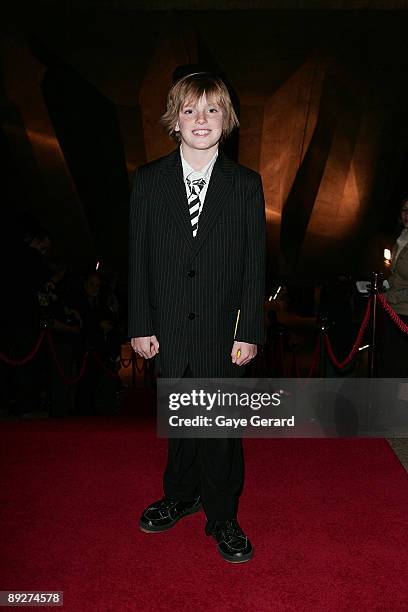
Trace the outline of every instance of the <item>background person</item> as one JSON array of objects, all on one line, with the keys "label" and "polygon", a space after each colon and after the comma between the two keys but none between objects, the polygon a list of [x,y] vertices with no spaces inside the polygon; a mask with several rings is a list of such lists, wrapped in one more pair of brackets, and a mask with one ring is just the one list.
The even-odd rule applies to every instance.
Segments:
[{"label": "background person", "polygon": [[[389,377],[408,378],[408,335],[404,334],[382,309],[379,309],[380,314],[378,322],[377,363],[377,376],[385,378]],[[385,293],[385,297],[393,309],[404,322],[408,324],[408,197],[404,197],[400,211],[400,222],[402,226],[402,230],[392,249],[390,274],[388,278],[389,288]]]},{"label": "background person", "polygon": [[78,384],[78,389],[76,399],[76,411],[82,415],[109,414],[116,412],[116,394],[120,388],[120,381],[112,376],[116,374],[119,368],[120,351],[123,335],[119,329],[115,313],[104,302],[101,296],[101,276],[95,272],[91,272],[86,277],[75,299],[71,302],[71,306],[78,312],[81,319],[81,330],[82,352],[88,351],[95,351],[105,367],[105,369],[90,356],[83,376]]}]

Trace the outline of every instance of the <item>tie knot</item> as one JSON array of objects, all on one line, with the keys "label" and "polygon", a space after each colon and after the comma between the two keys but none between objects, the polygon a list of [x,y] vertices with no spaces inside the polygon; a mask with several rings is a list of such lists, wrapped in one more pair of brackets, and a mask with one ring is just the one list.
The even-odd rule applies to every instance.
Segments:
[{"label": "tie knot", "polygon": [[195,192],[199,191],[203,188],[206,183],[205,179],[204,178],[200,178],[192,180],[188,178],[186,180],[190,190],[194,190]]}]

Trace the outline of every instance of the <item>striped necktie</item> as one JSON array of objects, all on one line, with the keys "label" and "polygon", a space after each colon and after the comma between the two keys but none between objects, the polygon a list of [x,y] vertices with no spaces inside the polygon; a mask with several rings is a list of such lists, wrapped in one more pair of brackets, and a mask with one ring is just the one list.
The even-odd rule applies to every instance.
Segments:
[{"label": "striped necktie", "polygon": [[193,237],[196,237],[198,228],[198,223],[199,217],[201,210],[202,204],[199,196],[202,189],[205,186],[206,182],[204,178],[201,178],[193,180],[186,178],[186,181],[190,191],[188,198],[188,203],[190,215],[190,218],[193,230]]}]

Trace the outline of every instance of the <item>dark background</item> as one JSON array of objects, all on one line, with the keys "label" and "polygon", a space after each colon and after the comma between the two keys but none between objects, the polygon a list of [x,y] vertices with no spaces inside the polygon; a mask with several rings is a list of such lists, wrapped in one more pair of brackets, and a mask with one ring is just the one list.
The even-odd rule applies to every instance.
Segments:
[{"label": "dark background", "polygon": [[17,211],[26,211],[38,219],[53,234],[53,250],[79,267],[90,266],[97,260],[115,269],[125,283],[127,274],[127,250],[129,179],[136,166],[170,152],[175,146],[158,123],[176,67],[195,63],[217,71],[228,80],[237,97],[241,129],[229,147],[229,154],[262,174],[267,208],[269,247],[269,281],[284,276],[301,279],[319,279],[342,272],[359,275],[381,267],[384,247],[391,247],[398,231],[397,219],[401,198],[408,193],[408,130],[407,105],[408,21],[404,2],[250,2],[81,2],[15,3],[4,11],[1,29],[0,131],[2,226],[9,241]]}]

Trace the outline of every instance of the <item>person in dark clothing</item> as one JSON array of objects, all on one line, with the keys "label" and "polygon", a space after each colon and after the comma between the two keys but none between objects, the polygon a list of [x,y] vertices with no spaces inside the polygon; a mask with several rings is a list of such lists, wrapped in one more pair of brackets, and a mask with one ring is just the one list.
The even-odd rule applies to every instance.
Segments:
[{"label": "person in dark clothing", "polygon": [[118,370],[122,337],[114,314],[103,302],[100,297],[101,285],[101,278],[96,272],[92,272],[86,278],[79,293],[72,304],[81,317],[81,338],[83,351],[95,351],[102,362],[103,366],[90,356],[85,373],[78,386],[77,401],[77,413],[82,414],[112,413],[115,409],[116,394],[121,384],[115,376]]},{"label": "person in dark clothing", "polygon": [[[75,367],[76,357],[79,351],[81,324],[81,319],[79,313],[65,304],[64,280],[67,270],[67,265],[61,258],[55,257],[49,261],[50,276],[39,294],[41,313],[44,323],[52,333],[52,339],[54,351],[48,350],[47,355],[47,393],[49,406],[48,411],[50,417],[59,417],[73,414],[74,408],[75,385],[69,384],[67,380],[73,377],[76,373]],[[66,377],[64,378],[54,362],[56,358]]]},{"label": "person in dark clothing", "polygon": [[[386,300],[404,324],[408,324],[408,196],[402,200],[399,217],[400,233],[393,246],[391,257],[391,266],[389,270],[385,294]],[[378,324],[376,359],[376,371],[378,376],[384,378],[408,378],[408,336],[392,321],[384,310],[379,309]]]},{"label": "person in dark clothing", "polygon": [[[158,371],[164,378],[209,377],[242,377],[243,369],[257,354],[257,345],[264,343],[265,248],[266,244],[264,199],[261,178],[258,173],[231,160],[218,148],[220,143],[238,124],[227,87],[219,77],[208,73],[193,73],[179,79],[169,92],[167,110],[162,119],[169,133],[181,145],[168,155],[140,167],[134,177],[130,214],[129,281],[129,334],[134,351],[148,360],[156,356]],[[244,466],[241,439],[173,439],[169,440],[167,465],[163,476],[164,498],[147,506],[138,522],[141,530],[150,533],[169,529],[185,516],[204,508],[207,518],[206,535],[214,537],[220,556],[232,563],[244,563],[252,558],[254,548],[237,521],[238,500],[242,489]]]},{"label": "person in dark clothing", "polygon": [[[10,261],[9,280],[6,299],[2,300],[1,333],[3,352],[17,360],[26,357],[32,350],[40,334],[41,312],[38,297],[38,293],[48,276],[48,269],[45,256],[51,245],[51,238],[48,232],[41,228],[37,228],[25,236],[25,240],[16,243],[14,253]],[[38,411],[40,403],[40,396],[43,385],[43,357],[45,348],[43,344],[35,357],[27,365],[14,367],[13,378],[15,405],[12,412],[16,415]]]}]

